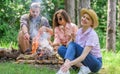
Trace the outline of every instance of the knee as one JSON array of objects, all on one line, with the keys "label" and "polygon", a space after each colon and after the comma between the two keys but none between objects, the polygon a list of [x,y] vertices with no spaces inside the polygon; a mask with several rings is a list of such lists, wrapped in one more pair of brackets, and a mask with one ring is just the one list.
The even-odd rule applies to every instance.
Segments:
[{"label": "knee", "polygon": [[67,45],[70,46],[74,46],[75,44],[75,42],[71,42]]},{"label": "knee", "polygon": [[18,34],[18,41],[20,41],[24,39],[23,36],[24,36],[21,30]]},{"label": "knee", "polygon": [[97,72],[101,69],[102,65],[101,63],[96,63],[98,64],[93,64],[97,67],[95,68],[94,68],[92,72]]},{"label": "knee", "polygon": [[63,46],[60,46],[58,49],[58,54],[61,54],[62,52]]},{"label": "knee", "polygon": [[65,46],[60,46],[58,49],[58,53],[63,59],[65,55],[66,54],[66,50],[67,50]]}]

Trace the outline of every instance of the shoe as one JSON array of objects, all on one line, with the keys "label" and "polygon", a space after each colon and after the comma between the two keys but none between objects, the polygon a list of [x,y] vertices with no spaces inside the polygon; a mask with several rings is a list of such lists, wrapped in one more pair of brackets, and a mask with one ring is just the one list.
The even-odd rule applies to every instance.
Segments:
[{"label": "shoe", "polygon": [[79,71],[79,67],[73,66],[71,68],[76,71]]},{"label": "shoe", "polygon": [[62,72],[64,71],[60,70],[55,74],[70,74],[70,73],[69,69],[67,72]]},{"label": "shoe", "polygon": [[91,72],[89,68],[85,66],[81,66],[79,71],[78,74],[87,74],[91,73]]}]

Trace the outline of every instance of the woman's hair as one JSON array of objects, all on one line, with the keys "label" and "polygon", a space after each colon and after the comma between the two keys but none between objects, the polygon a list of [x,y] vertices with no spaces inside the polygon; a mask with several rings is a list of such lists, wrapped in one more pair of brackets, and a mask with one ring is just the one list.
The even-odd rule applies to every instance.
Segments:
[{"label": "woman's hair", "polygon": [[56,12],[55,13],[53,17],[53,29],[61,24],[58,23],[58,21],[57,14],[61,14],[66,22],[69,23],[71,22],[70,18],[68,14],[65,10],[61,9]]}]

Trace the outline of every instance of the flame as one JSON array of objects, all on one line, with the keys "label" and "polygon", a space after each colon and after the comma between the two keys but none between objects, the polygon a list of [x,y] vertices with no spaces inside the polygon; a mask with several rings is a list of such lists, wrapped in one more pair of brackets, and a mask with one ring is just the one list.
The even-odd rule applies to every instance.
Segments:
[{"label": "flame", "polygon": [[33,41],[32,44],[32,54],[36,53],[36,51],[39,45],[38,41]]}]

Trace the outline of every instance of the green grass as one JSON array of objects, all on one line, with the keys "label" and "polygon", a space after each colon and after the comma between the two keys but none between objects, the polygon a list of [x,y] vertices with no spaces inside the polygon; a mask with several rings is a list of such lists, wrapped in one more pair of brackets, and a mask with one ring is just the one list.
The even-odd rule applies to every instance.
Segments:
[{"label": "green grass", "polygon": [[55,74],[55,70],[52,70],[45,67],[40,68],[36,67],[33,65],[22,64],[18,64],[10,62],[5,62],[7,63],[0,63],[0,74],[49,74],[47,73],[51,74]]},{"label": "green grass", "polygon": [[119,74],[120,72],[120,60],[119,55],[120,57],[120,52],[115,53],[111,52],[103,52],[102,56],[103,54],[103,67],[100,71],[101,74]]},{"label": "green grass", "polygon": [[[22,64],[18,64],[11,62],[7,62],[3,63],[0,63],[0,74],[54,74],[58,71],[56,70],[55,69],[55,68],[52,69],[46,66],[42,67],[35,67],[34,65]],[[103,65],[102,69],[96,74],[119,74],[120,72],[120,60],[119,55],[120,57],[120,52],[116,53],[108,52],[103,51],[102,53],[103,57]],[[78,73],[72,70],[71,73],[72,74],[76,74]]]},{"label": "green grass", "polygon": [[14,42],[12,42],[12,41],[8,43],[9,42],[1,41],[0,42],[0,48],[8,48],[12,47],[16,49],[18,49],[18,44]]},{"label": "green grass", "polygon": [[[32,65],[24,64],[16,64],[12,62],[7,62],[3,63],[0,63],[0,74],[55,74],[56,72],[57,71],[53,68],[54,69],[49,69],[49,68],[45,66],[41,68],[41,67],[39,68]],[[120,51],[116,53],[111,52],[107,52],[103,50],[102,53],[103,65],[102,69],[97,73],[102,74],[119,74],[120,72],[120,60],[119,55],[120,57]],[[0,42],[0,48],[2,45],[2,48],[9,48],[11,43]],[[18,44],[12,43],[12,47],[16,48],[16,49],[18,48],[17,45]],[[76,74],[78,73],[72,70],[71,73],[72,74]]]}]

